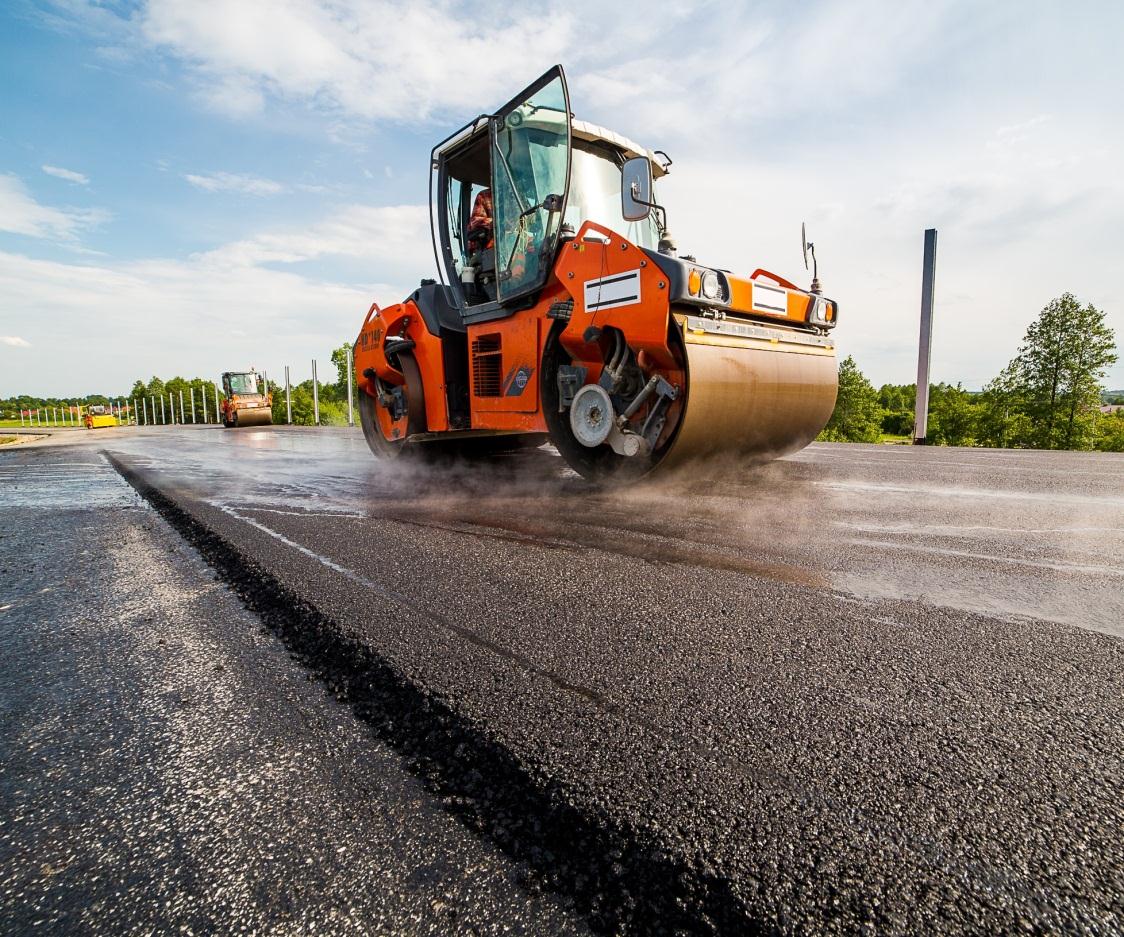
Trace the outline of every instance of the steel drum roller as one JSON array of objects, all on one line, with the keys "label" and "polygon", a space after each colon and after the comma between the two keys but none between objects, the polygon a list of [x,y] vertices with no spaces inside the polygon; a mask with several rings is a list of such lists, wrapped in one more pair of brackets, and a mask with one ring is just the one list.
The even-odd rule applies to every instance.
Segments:
[{"label": "steel drum roller", "polygon": [[270,408],[266,407],[262,407],[257,409],[252,409],[248,408],[238,409],[236,415],[236,426],[241,427],[245,427],[265,425],[270,425],[272,421]]},{"label": "steel drum roller", "polygon": [[800,450],[816,437],[829,420],[835,404],[837,388],[836,358],[832,346],[810,346],[710,334],[696,334],[685,328],[684,339],[688,369],[688,396],[678,433],[660,468],[680,465],[695,458],[726,453],[751,461],[766,461]]}]

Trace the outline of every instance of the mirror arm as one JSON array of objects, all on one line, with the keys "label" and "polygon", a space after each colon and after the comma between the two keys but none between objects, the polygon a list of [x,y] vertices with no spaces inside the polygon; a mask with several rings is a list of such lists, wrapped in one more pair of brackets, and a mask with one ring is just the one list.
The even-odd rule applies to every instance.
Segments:
[{"label": "mirror arm", "polygon": [[638,198],[635,191],[636,185],[634,182],[633,187],[634,191],[631,195],[632,200],[638,204],[646,206],[658,212],[662,219],[657,218],[657,224],[659,225],[661,235],[665,234],[667,230],[667,218],[665,208],[657,203],[648,201]]}]

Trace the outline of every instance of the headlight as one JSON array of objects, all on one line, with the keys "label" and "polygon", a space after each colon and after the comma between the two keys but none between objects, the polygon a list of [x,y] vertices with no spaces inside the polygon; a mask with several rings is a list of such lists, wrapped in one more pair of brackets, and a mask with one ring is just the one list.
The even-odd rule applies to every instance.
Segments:
[{"label": "headlight", "polygon": [[712,270],[706,270],[702,273],[701,280],[701,294],[704,298],[715,301],[725,301],[724,293],[721,280],[718,274]]},{"label": "headlight", "polygon": [[826,299],[821,296],[813,295],[809,311],[808,318],[809,324],[829,328],[834,327],[836,323],[838,305],[835,301]]}]

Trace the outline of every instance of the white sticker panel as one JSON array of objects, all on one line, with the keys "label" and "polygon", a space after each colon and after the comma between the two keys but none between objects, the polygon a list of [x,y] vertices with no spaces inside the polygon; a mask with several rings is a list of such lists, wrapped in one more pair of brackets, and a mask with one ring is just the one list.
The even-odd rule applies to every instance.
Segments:
[{"label": "white sticker panel", "polygon": [[629,272],[616,274],[584,282],[584,301],[586,311],[593,312],[640,303],[640,271],[637,269]]},{"label": "white sticker panel", "polygon": [[788,291],[782,288],[765,285],[755,281],[752,286],[752,310],[766,314],[783,316],[787,315],[787,305]]}]

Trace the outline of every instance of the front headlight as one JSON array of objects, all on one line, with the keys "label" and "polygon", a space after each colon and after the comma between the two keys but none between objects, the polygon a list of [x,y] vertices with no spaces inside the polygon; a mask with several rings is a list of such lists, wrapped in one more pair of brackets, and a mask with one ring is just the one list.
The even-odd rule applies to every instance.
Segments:
[{"label": "front headlight", "polygon": [[700,292],[703,297],[710,300],[725,302],[725,297],[721,279],[715,270],[705,270],[701,276],[701,281]]},{"label": "front headlight", "polygon": [[813,294],[808,316],[809,323],[813,325],[828,328],[834,327],[836,323],[838,305],[835,301],[826,299],[818,295]]}]

